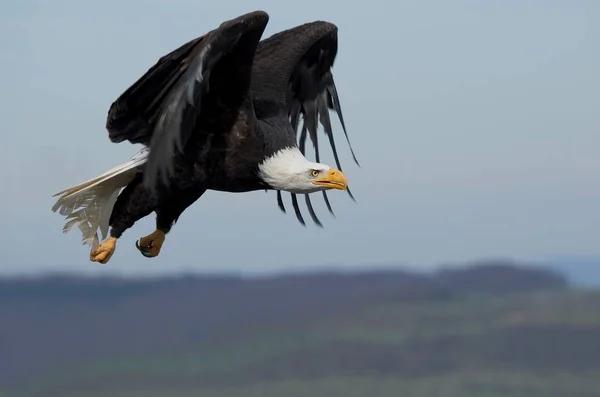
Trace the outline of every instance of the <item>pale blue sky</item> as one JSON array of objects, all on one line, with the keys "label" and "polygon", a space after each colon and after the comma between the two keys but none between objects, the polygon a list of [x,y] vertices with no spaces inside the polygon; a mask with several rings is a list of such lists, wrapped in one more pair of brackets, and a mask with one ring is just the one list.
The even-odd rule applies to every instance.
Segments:
[{"label": "pale blue sky", "polygon": [[[24,0],[0,5],[0,112],[4,124],[0,147],[1,204],[0,273],[64,270],[149,274],[186,270],[212,271],[238,269],[244,271],[393,262],[422,266],[502,256],[531,261],[562,255],[600,256],[600,1],[393,1],[375,0],[355,2],[308,0],[302,2],[264,1],[194,1],[140,0],[126,1]],[[339,26],[339,53],[334,70],[349,132],[362,168],[354,165],[337,122],[338,144],[344,167],[358,202],[354,203],[341,191],[330,194],[338,218],[331,219],[318,195],[314,201],[326,228],[299,225],[292,214],[284,215],[277,209],[274,193],[255,192],[238,195],[210,192],[188,209],[170,234],[159,259],[145,260],[134,247],[134,240],[154,230],[153,214],[125,233],[114,256],[107,266],[91,263],[78,231],[62,235],[63,217],[50,211],[53,193],[91,177],[129,158],[138,148],[127,143],[111,144],[103,127],[109,104],[165,53],[234,16],[259,8],[272,16],[265,35],[316,19],[331,21]],[[334,164],[329,151],[324,159]]]}]

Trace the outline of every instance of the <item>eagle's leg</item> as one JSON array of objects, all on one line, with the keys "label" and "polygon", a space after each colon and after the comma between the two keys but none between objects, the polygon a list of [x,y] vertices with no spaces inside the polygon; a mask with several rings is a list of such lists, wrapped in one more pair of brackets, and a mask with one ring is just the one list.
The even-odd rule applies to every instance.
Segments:
[{"label": "eagle's leg", "polygon": [[156,222],[156,230],[147,236],[141,238],[136,244],[136,246],[144,256],[150,258],[158,256],[167,235],[181,214],[203,194],[207,190],[197,186],[193,186],[183,189],[177,189],[170,191],[167,197],[163,199],[155,211],[157,215]]},{"label": "eagle's leg", "polygon": [[148,215],[156,208],[158,201],[155,195],[148,191],[143,184],[142,174],[138,174],[123,190],[118,197],[113,208],[109,222],[110,228],[110,237],[108,238],[90,252],[90,260],[96,262],[107,263],[115,251],[116,247],[117,241],[126,230],[130,228],[140,219]]}]

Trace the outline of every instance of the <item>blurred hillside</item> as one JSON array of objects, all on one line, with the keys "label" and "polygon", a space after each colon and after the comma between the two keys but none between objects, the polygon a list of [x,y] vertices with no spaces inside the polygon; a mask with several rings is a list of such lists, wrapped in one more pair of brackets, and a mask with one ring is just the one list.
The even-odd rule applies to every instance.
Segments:
[{"label": "blurred hillside", "polygon": [[563,276],[547,270],[502,263],[489,263],[426,274],[399,272],[326,273],[247,279],[232,277],[187,277],[153,280],[137,280],[54,277],[35,279],[8,279],[0,281],[0,389],[12,396],[149,396],[362,396],[370,392],[382,396],[478,396],[575,397],[600,396],[600,292],[573,290]]}]

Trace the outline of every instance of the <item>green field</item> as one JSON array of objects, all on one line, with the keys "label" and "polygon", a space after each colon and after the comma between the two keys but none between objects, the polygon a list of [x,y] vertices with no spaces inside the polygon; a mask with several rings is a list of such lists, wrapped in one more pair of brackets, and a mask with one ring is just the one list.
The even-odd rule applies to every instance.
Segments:
[{"label": "green field", "polygon": [[293,396],[362,397],[366,396],[461,397],[596,397],[600,395],[600,292],[565,292],[530,293],[497,297],[472,296],[441,300],[366,302],[343,311],[310,320],[267,325],[262,324],[224,332],[201,343],[178,351],[167,351],[150,355],[118,357],[89,363],[59,372],[10,396],[111,397],[264,396]]}]

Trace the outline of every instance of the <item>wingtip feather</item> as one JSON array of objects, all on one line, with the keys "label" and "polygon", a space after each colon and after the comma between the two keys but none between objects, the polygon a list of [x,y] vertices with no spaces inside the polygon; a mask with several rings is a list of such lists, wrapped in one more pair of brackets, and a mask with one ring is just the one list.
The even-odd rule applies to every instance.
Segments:
[{"label": "wingtip feather", "polygon": [[281,210],[285,215],[286,211],[283,201],[281,191],[277,190],[277,203],[280,210]]},{"label": "wingtip feather", "polygon": [[319,227],[323,228],[323,226],[316,214],[312,205],[309,194],[305,194],[305,201],[311,217],[314,223]]},{"label": "wingtip feather", "polygon": [[306,226],[305,222],[303,218],[299,207],[297,198],[296,194],[291,193],[292,201],[292,203],[295,213],[297,219],[301,224],[302,226]]}]

